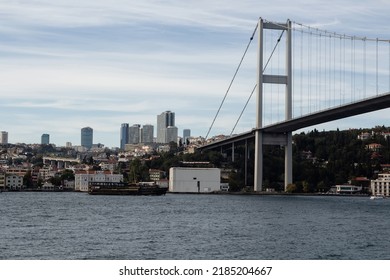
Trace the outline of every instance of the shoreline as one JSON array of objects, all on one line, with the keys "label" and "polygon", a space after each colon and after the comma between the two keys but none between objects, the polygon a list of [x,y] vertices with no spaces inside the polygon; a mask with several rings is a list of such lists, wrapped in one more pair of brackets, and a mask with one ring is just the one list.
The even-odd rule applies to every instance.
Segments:
[{"label": "shoreline", "polygon": [[[372,194],[341,194],[319,193],[296,193],[274,192],[256,192],[252,191],[242,192],[228,192],[224,191],[206,192],[173,192],[167,191],[166,194],[176,194],[183,195],[187,194],[206,195],[243,195],[266,196],[323,196],[346,197],[370,197]],[[8,193],[23,192],[34,192],[57,193],[83,193],[85,192],[70,190],[47,190],[35,189],[13,190],[5,190],[1,189],[0,192]]]},{"label": "shoreline", "polygon": [[167,192],[167,194],[189,194],[210,195],[247,195],[268,196],[273,195],[276,196],[326,196],[347,197],[369,197],[372,195],[368,194],[339,194],[317,193],[295,193],[273,192],[229,192],[220,191],[216,192],[208,192],[210,193],[200,192]]}]

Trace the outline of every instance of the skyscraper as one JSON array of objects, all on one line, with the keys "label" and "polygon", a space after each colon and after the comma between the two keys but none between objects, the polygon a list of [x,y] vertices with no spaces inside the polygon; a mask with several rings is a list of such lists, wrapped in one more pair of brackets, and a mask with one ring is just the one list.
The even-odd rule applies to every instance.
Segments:
[{"label": "skyscraper", "polygon": [[81,129],[81,146],[85,147],[89,149],[91,149],[93,144],[93,129],[89,127],[85,127]]},{"label": "skyscraper", "polygon": [[154,137],[154,126],[149,124],[145,124],[147,125],[143,125],[142,132],[141,142],[144,143],[153,143]]},{"label": "skyscraper", "polygon": [[191,130],[189,129],[183,129],[183,144],[185,145],[187,144],[187,140],[191,135]]},{"label": "skyscraper", "polygon": [[178,135],[178,128],[174,126],[168,126],[166,129],[166,142],[164,143],[168,143],[173,142],[177,143]]},{"label": "skyscraper", "polygon": [[8,144],[8,132],[4,131],[1,131],[0,137],[1,139],[0,144]]},{"label": "skyscraper", "polygon": [[[157,142],[160,143],[167,143],[171,142],[167,140],[167,128],[170,127],[175,127],[175,113],[174,113],[170,111],[166,111],[157,116]],[[173,138],[172,134],[171,136],[170,134],[170,139]],[[177,139],[177,134],[175,138],[176,139]]]},{"label": "skyscraper", "polygon": [[50,141],[50,137],[49,134],[42,134],[41,139],[41,144],[44,145],[49,145]]},{"label": "skyscraper", "polygon": [[136,144],[140,143],[140,127],[142,127],[138,124],[134,124],[133,126],[129,127],[129,139],[128,143],[131,144]]},{"label": "skyscraper", "polygon": [[124,150],[125,149],[125,145],[128,144],[129,140],[129,125],[128,123],[124,123],[121,125],[120,134],[120,149]]}]

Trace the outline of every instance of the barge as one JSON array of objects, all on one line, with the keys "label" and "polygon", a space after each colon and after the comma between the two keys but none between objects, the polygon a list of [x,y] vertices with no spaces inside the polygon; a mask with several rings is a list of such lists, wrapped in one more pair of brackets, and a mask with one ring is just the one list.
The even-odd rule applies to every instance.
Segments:
[{"label": "barge", "polygon": [[165,195],[168,189],[167,187],[162,187],[159,185],[152,182],[129,183],[119,182],[90,182],[88,189],[88,194],[93,195]]}]

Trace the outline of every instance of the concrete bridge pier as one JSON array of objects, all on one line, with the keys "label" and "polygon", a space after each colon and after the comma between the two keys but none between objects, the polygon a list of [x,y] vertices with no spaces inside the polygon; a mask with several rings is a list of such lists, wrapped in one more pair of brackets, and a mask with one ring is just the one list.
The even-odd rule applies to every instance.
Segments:
[{"label": "concrete bridge pier", "polygon": [[286,136],[287,144],[286,142],[285,149],[285,165],[284,184],[284,189],[286,192],[288,184],[292,184],[293,180],[293,167],[292,144],[292,132],[288,132]]},{"label": "concrete bridge pier", "polygon": [[254,176],[254,191],[262,191],[263,173],[263,132],[258,130],[255,133],[255,158],[254,169],[255,167]]},{"label": "concrete bridge pier", "polygon": [[[280,144],[280,138],[285,138],[283,139],[285,150],[285,178],[284,185],[286,190],[287,186],[292,183],[292,132],[290,131],[283,135],[270,135],[262,131],[263,125],[262,115],[263,113],[263,84],[267,83],[276,84],[285,84],[285,120],[292,120],[292,49],[291,26],[291,22],[289,19],[286,24],[277,24],[269,22],[265,22],[260,17],[258,24],[258,50],[257,73],[257,88],[256,111],[255,153],[254,187],[254,191],[262,191],[263,175],[263,144],[276,145]],[[264,58],[263,50],[264,40],[263,35],[264,29],[277,30],[282,30],[286,32],[286,54],[285,75],[273,75],[265,74],[263,62]]]}]

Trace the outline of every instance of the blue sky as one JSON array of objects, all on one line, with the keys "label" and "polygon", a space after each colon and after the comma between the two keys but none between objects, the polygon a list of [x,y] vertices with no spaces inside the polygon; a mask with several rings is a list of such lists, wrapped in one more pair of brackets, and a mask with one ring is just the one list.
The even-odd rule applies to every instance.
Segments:
[{"label": "blue sky", "polygon": [[[176,112],[176,124],[181,135],[183,129],[190,128],[193,136],[205,136],[232,77],[259,17],[274,21],[284,22],[288,19],[315,27],[352,35],[390,38],[390,1],[361,1],[261,1],[257,0],[227,1],[165,1],[149,0],[139,1],[109,0],[44,0],[14,1],[0,0],[0,130],[9,131],[9,142],[39,143],[42,133],[50,133],[51,141],[60,147],[69,141],[74,145],[80,145],[80,128],[87,126],[94,128],[94,142],[104,144],[109,147],[119,146],[119,131],[121,123],[156,125],[157,115],[166,110]],[[256,81],[256,44],[252,44],[248,60],[244,61],[243,72],[229,95],[225,106],[210,135],[229,134]],[[386,115],[390,111],[386,110],[320,126],[316,129],[330,129],[382,125],[390,126]],[[254,97],[235,132],[242,132],[254,127]]]}]

